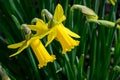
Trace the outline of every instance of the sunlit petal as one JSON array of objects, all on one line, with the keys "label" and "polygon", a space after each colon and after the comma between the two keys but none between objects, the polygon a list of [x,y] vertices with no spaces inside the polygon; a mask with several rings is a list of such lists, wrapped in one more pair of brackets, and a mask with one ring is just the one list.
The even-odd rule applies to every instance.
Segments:
[{"label": "sunlit petal", "polygon": [[55,39],[56,35],[56,31],[53,29],[51,33],[49,34],[47,40],[48,38],[48,40],[45,46],[47,46]]},{"label": "sunlit petal", "polygon": [[17,43],[9,45],[6,47],[13,49],[21,47],[25,42],[25,39],[24,41]]},{"label": "sunlit petal", "polygon": [[24,43],[18,50],[17,52],[9,56],[10,57],[16,56],[16,55],[20,53],[29,46],[27,43]]},{"label": "sunlit petal", "polygon": [[38,19],[36,23],[36,25],[27,25],[31,30],[36,31],[39,33],[43,33],[47,31],[48,29],[47,25],[40,19]]},{"label": "sunlit petal", "polygon": [[27,25],[28,27],[29,28],[34,31],[37,31],[41,28],[35,25]]},{"label": "sunlit petal", "polygon": [[66,19],[65,15],[64,17],[64,12],[62,6],[59,4],[58,4],[55,10],[54,16],[54,20],[55,20],[59,23],[60,23]]},{"label": "sunlit petal", "polygon": [[33,36],[39,36],[40,39],[44,37],[49,34],[48,28],[46,24],[40,19],[38,19],[36,23],[36,25],[28,25],[28,26],[31,30],[36,31],[36,34]]},{"label": "sunlit petal", "polygon": [[[80,38],[81,37],[77,34],[69,30],[68,28],[64,27],[63,27],[65,32],[69,35],[76,38]],[[63,26],[62,24],[61,26]]]},{"label": "sunlit petal", "polygon": [[41,31],[45,31],[49,29],[48,28],[46,24],[44,24],[46,23],[42,21],[44,20],[38,19],[36,25],[38,28],[39,26]]}]

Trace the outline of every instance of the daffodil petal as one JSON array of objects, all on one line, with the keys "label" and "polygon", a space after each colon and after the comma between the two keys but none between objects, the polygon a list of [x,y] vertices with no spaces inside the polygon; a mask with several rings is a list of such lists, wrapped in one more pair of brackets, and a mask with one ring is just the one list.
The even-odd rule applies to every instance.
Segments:
[{"label": "daffodil petal", "polygon": [[28,47],[27,46],[19,48],[17,52],[9,56],[10,57],[11,57],[15,56],[19,54],[26,48]]},{"label": "daffodil petal", "polygon": [[48,30],[48,28],[43,20],[39,19],[36,24],[39,28],[40,27],[41,32],[43,30],[45,30],[43,31]]},{"label": "daffodil petal", "polygon": [[37,31],[41,28],[37,27],[35,26],[37,25],[27,25],[27,27],[34,31]]},{"label": "daffodil petal", "polygon": [[40,32],[39,34],[39,32],[32,36],[33,37],[39,37],[39,39],[42,39],[43,38],[51,32],[49,31],[47,31],[43,33]]},{"label": "daffodil petal", "polygon": [[38,19],[36,23],[36,25],[27,25],[30,29],[34,31],[38,31],[42,33],[43,32],[48,30],[48,28],[44,22],[40,19]]},{"label": "daffodil petal", "polygon": [[54,31],[53,29],[49,34],[47,38],[48,40],[45,46],[47,46],[55,39],[56,35],[55,29]]},{"label": "daffodil petal", "polygon": [[30,45],[30,43],[36,39],[39,39],[38,35],[37,37],[31,38],[30,40],[26,41],[24,41],[24,42],[18,50],[17,52],[9,56],[10,57],[12,57],[20,53]]},{"label": "daffodil petal", "polygon": [[64,12],[62,6],[59,4],[58,4],[55,10],[54,16],[54,20],[58,21],[58,23],[60,23],[66,19],[65,15],[64,17]]},{"label": "daffodil petal", "polygon": [[18,50],[17,52],[9,56],[10,57],[12,57],[20,53],[26,48],[29,46],[27,43],[24,43]]},{"label": "daffodil petal", "polygon": [[39,36],[34,36],[28,41],[27,42],[28,45],[32,43],[31,42],[37,39],[41,39],[40,38]]},{"label": "daffodil petal", "polygon": [[28,25],[28,26],[31,30],[36,31],[36,35],[35,33],[34,38],[35,36],[39,36],[39,40],[40,39],[44,37],[49,34],[48,28],[46,24],[40,19],[38,19],[36,23],[36,25]]},{"label": "daffodil petal", "polygon": [[13,49],[21,47],[25,42],[25,39],[24,41],[17,43],[9,45],[6,47]]},{"label": "daffodil petal", "polygon": [[58,24],[59,23],[60,23],[65,20],[66,20],[66,17],[63,15],[59,20]]},{"label": "daffodil petal", "polygon": [[81,37],[77,34],[69,30],[68,28],[64,27],[63,26],[64,31],[69,35],[76,38],[80,38]]}]

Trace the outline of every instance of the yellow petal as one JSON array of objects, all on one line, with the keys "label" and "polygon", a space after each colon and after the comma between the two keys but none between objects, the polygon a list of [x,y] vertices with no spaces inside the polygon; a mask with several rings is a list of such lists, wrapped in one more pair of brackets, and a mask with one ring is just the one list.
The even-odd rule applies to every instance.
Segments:
[{"label": "yellow petal", "polygon": [[41,30],[48,30],[48,28],[43,20],[39,19],[38,18],[36,25],[40,27]]},{"label": "yellow petal", "polygon": [[48,30],[48,28],[44,22],[40,19],[38,19],[36,23],[36,25],[27,25],[31,30],[36,31],[40,31],[38,32],[42,33]]},{"label": "yellow petal", "polygon": [[26,48],[29,46],[27,43],[24,43],[18,50],[17,52],[9,56],[10,57],[12,57],[20,53]]},{"label": "yellow petal", "polygon": [[36,35],[35,33],[34,38],[35,36],[39,36],[39,40],[40,39],[44,37],[49,34],[48,28],[47,25],[42,21],[44,20],[38,19],[36,23],[36,25],[28,25],[28,26],[31,30],[36,31]]},{"label": "yellow petal", "polygon": [[47,46],[55,39],[56,35],[56,31],[54,29],[53,27],[53,29],[49,34],[47,40],[48,38],[46,45],[44,46]]},{"label": "yellow petal", "polygon": [[35,25],[27,25],[27,27],[34,31],[38,31],[39,29],[40,28]]},{"label": "yellow petal", "polygon": [[63,26],[64,31],[69,35],[76,38],[80,38],[81,37],[77,34],[71,31],[67,28]]},{"label": "yellow petal", "polygon": [[60,23],[66,19],[65,15],[64,17],[64,12],[62,6],[59,4],[58,4],[55,10],[54,16],[54,20],[55,20],[59,23]]},{"label": "yellow petal", "polygon": [[65,19],[66,21],[66,17],[64,15],[59,19],[58,23],[62,23]]},{"label": "yellow petal", "polygon": [[25,42],[25,39],[24,41],[17,43],[9,45],[6,47],[13,49],[21,47]]},{"label": "yellow petal", "polygon": [[[23,44],[20,44],[19,48],[20,47],[17,52],[9,56],[10,57],[12,57],[20,53],[30,45],[32,41],[37,40],[35,39],[39,39],[38,35],[37,37],[34,37],[27,41],[25,41],[25,40],[21,42]],[[14,46],[12,46],[12,47],[16,47]],[[10,46],[10,47],[11,47],[11,46]]]},{"label": "yellow petal", "polygon": [[38,37],[38,39],[41,39],[50,33],[50,31],[48,31],[44,33],[39,33],[39,32],[36,34],[32,35],[32,37]]},{"label": "yellow petal", "polygon": [[47,32],[42,34],[38,34],[39,38],[40,39],[41,39],[50,33],[50,31]]}]

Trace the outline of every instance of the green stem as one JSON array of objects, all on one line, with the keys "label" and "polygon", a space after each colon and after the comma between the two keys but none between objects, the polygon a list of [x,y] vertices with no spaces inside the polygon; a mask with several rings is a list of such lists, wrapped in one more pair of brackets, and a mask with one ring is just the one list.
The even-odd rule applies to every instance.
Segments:
[{"label": "green stem", "polygon": [[[101,60],[103,55],[104,55],[104,50],[105,46],[104,48],[105,40],[105,36],[102,35],[105,35],[105,28],[102,26],[98,26],[98,37],[97,42],[98,46],[97,49],[97,53],[96,62],[97,60],[96,65],[96,79],[99,80],[106,80],[103,78],[102,77],[104,73],[102,74],[101,75],[102,66],[102,62],[103,62],[105,61]],[[105,5],[105,0],[101,0],[100,3],[100,7],[99,5],[100,9],[99,19],[102,19],[104,17]]]},{"label": "green stem", "polygon": [[76,80],[75,74],[74,73],[70,64],[69,58],[68,57],[66,53],[65,55],[65,69],[67,73],[68,79],[69,80]]},{"label": "green stem", "polygon": [[80,57],[78,67],[78,79],[80,80],[84,80],[83,70],[84,64],[84,55],[83,53]]},{"label": "green stem", "polygon": [[30,47],[27,48],[29,59],[30,57],[30,61],[33,68],[35,74],[36,80],[41,80],[40,75],[38,70],[38,66],[37,68],[34,58],[30,49]]}]

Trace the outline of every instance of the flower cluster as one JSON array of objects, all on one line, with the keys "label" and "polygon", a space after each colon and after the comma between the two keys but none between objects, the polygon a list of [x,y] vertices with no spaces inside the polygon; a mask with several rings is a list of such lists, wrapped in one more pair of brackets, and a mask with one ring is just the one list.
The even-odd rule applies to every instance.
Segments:
[{"label": "flower cluster", "polygon": [[[26,33],[25,37],[26,39],[24,41],[17,43],[9,45],[8,44],[8,48],[14,49],[19,48],[17,52],[9,56],[12,57],[20,53],[30,45],[37,58],[39,62],[38,67],[41,68],[47,65],[47,63],[52,62],[56,59],[55,55],[50,55],[46,49],[45,48],[40,39],[45,38],[43,37],[47,36],[47,41],[45,45],[46,46],[48,46],[54,39],[58,41],[58,43],[59,41],[62,47],[62,54],[66,54],[67,51],[71,51],[74,47],[79,45],[80,42],[79,41],[72,38],[72,37],[76,38],[80,38],[80,36],[75,33],[71,31],[62,24],[62,23],[66,18],[64,14],[64,12],[62,7],[59,3],[56,8],[53,17],[51,14],[50,18],[48,15],[49,15],[48,10],[47,12],[48,14],[44,14],[49,18],[49,22],[47,23],[46,23],[41,19],[35,18],[33,22],[36,22],[35,26],[34,24],[26,24],[22,25],[22,27]],[[34,34],[31,32],[33,31],[37,32]]]},{"label": "flower cluster", "polygon": [[[75,47],[79,45],[80,41],[73,39],[74,38],[79,38],[81,37],[77,34],[73,32],[67,28],[61,23],[66,20],[62,6],[59,4],[58,4],[55,9],[54,15],[51,14],[48,10],[44,9],[42,11],[42,16],[46,16],[48,20],[48,22],[47,23],[43,21],[44,20],[38,18],[34,18],[31,22],[33,23],[31,24],[23,24],[22,27],[26,33],[25,37],[26,39],[24,41],[17,43],[9,45],[8,44],[8,48],[14,49],[19,48],[17,52],[9,56],[12,57],[20,53],[30,45],[33,50],[39,62],[38,67],[41,68],[47,65],[47,63],[52,62],[56,59],[55,55],[50,55],[46,49],[47,48],[44,48],[47,46],[55,39],[56,40],[61,44],[62,49],[61,53],[64,54],[65,54],[69,51],[70,51]],[[116,23],[104,20],[100,20],[98,19],[98,15],[91,9],[87,7],[82,5],[76,5],[78,4],[71,6],[71,11],[74,11],[72,10],[77,9],[81,11],[86,17],[87,22],[92,22],[109,27],[114,27]],[[47,41],[45,45],[45,47],[42,43],[40,39],[45,38],[43,37],[47,36]],[[118,30],[120,27],[120,25],[117,25]],[[36,33],[32,33],[33,30]],[[111,0],[110,0],[111,2],[113,1]],[[33,24],[34,23],[36,24]]]}]

